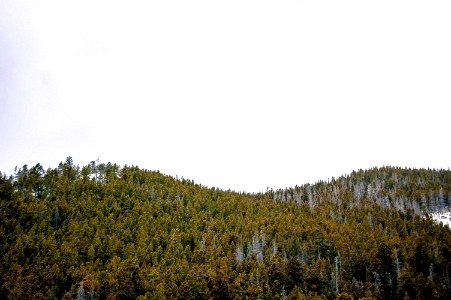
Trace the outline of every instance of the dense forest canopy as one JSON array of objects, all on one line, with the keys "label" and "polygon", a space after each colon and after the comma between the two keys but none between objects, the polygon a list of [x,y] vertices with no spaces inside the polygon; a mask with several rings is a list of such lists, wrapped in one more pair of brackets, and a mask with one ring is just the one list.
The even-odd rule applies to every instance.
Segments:
[{"label": "dense forest canopy", "polygon": [[451,205],[451,170],[410,169],[387,167],[356,171],[348,175],[316,183],[252,194],[209,188],[183,178],[175,178],[137,167],[95,162],[79,168],[69,157],[56,168],[44,169],[40,164],[18,168],[13,176],[0,175],[0,299],[307,299],[451,299],[451,229],[431,219],[431,213],[449,210]]}]

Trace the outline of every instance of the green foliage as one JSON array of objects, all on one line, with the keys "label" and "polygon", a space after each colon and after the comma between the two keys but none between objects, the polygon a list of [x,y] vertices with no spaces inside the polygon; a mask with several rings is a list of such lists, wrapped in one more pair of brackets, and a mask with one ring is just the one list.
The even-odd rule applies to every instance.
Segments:
[{"label": "green foliage", "polygon": [[38,298],[43,299],[160,299],[168,298],[199,299],[363,299],[451,299],[451,230],[433,222],[429,213],[450,208],[451,171],[406,169],[387,167],[356,172],[330,181],[255,194],[239,193],[204,187],[191,181],[133,167],[94,162],[79,169],[69,157],[55,169],[44,170],[41,165],[19,168],[13,177],[0,176],[0,299]]}]

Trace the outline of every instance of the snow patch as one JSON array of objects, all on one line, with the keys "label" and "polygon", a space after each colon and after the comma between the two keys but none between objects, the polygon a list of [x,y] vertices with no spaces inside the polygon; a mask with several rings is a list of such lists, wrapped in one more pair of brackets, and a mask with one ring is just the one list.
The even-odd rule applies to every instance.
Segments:
[{"label": "snow patch", "polygon": [[442,223],[444,225],[449,225],[447,226],[451,228],[451,212],[446,212],[442,213],[436,213],[432,214],[432,219],[438,223]]}]

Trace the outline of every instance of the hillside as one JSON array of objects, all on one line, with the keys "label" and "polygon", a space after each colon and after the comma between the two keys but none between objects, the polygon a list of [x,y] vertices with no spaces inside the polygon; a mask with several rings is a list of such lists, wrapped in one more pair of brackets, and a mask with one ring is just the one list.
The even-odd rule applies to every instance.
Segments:
[{"label": "hillside", "polygon": [[331,180],[255,194],[240,193],[205,187],[192,181],[134,167],[94,163],[81,167],[75,166],[70,157],[56,168],[44,170],[40,164],[19,168],[13,176],[0,175],[0,299],[245,299],[451,299],[451,230],[433,219],[432,214],[448,211],[451,205],[451,170],[406,169],[389,167],[361,170]]}]

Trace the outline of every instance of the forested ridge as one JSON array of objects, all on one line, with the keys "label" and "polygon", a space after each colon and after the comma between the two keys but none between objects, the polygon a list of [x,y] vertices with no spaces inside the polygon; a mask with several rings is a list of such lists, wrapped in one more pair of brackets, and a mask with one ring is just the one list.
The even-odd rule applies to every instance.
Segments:
[{"label": "forested ridge", "polygon": [[251,194],[202,186],[184,178],[176,178],[137,167],[95,162],[79,168],[69,157],[56,168],[44,169],[40,164],[18,168],[13,175],[0,175],[0,299],[295,299],[451,299],[451,229],[432,220],[430,213],[449,210],[451,205],[451,171],[386,167],[355,171],[350,174],[317,183]]}]

